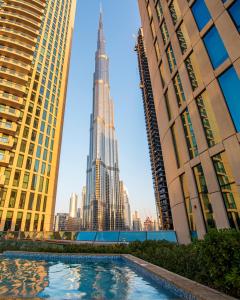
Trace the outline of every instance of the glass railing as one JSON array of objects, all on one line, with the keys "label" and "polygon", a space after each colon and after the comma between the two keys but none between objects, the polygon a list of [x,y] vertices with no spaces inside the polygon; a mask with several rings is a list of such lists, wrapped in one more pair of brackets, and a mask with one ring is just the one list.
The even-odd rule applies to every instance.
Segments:
[{"label": "glass railing", "polygon": [[11,101],[15,101],[15,102],[17,101],[18,102],[22,100],[23,99],[19,97],[5,92],[0,92],[0,97],[11,100]]},{"label": "glass railing", "polygon": [[9,142],[9,138],[7,137],[0,137],[0,143],[8,144]]},{"label": "glass railing", "polygon": [[[36,36],[38,33],[38,31],[35,31],[34,28],[33,28],[29,26],[24,24],[24,25],[11,19],[6,19],[5,15],[4,17],[0,17],[0,20],[6,23],[15,24],[18,26],[22,27],[22,28],[30,30],[30,31],[35,33]],[[11,15],[21,17],[19,14],[16,14],[11,12]],[[31,21],[31,19],[30,19],[26,17],[23,19]],[[38,24],[39,23],[35,24],[38,25]]]},{"label": "glass railing", "polygon": [[136,232],[128,231],[121,231],[91,232],[81,231],[83,232],[58,231],[60,232],[0,232],[0,239],[22,239],[37,240],[62,241],[74,241],[90,243],[127,243],[137,241],[156,240],[161,241],[166,241],[170,242],[177,243],[177,237],[175,231],[153,231],[149,232],[143,231]]},{"label": "glass railing", "polygon": [[[7,12],[2,10],[2,12],[0,9],[0,14],[3,13],[4,13],[5,18],[8,14],[9,14],[17,17],[22,19],[23,16],[21,14],[17,13],[15,13],[7,11]],[[27,17],[24,17],[24,20],[26,20],[38,26],[40,25],[40,23],[34,20]]]},{"label": "glass railing", "polygon": [[28,49],[32,49],[30,50],[34,51],[34,47],[33,46],[23,42],[17,41],[19,40],[13,39],[11,38],[6,36],[0,35],[0,38],[7,41],[12,42],[14,44],[18,44],[18,45],[26,47]]},{"label": "glass railing", "polygon": [[2,79],[0,79],[0,84],[15,88],[22,91],[25,91],[26,88],[23,86],[9,81]]},{"label": "glass railing", "polygon": [[[20,6],[16,6],[11,4],[5,4],[4,6],[3,4],[3,8],[5,6],[11,7],[15,9],[20,9],[20,10],[28,13],[39,19],[40,19],[41,15],[30,10],[24,7],[24,8]],[[23,2],[19,0],[17,1],[18,3],[21,2],[24,4],[26,3],[24,2]]]},{"label": "glass railing", "polygon": [[15,33],[13,34],[19,35],[26,38],[31,39],[29,40],[33,41],[33,37],[32,36],[25,33],[23,33],[19,31],[12,29],[10,29],[6,27],[1,27],[1,30],[3,30],[10,33]]},{"label": "glass railing", "polygon": [[21,77],[19,78],[23,79],[27,80],[27,75],[23,74],[13,70],[9,69],[5,67],[0,67],[0,72],[9,73],[7,74],[13,75],[17,77]]},{"label": "glass railing", "polygon": [[2,49],[12,53],[15,53],[24,57],[28,57],[26,58],[31,59],[33,58],[33,56],[22,51],[17,50],[12,48],[10,48],[6,46],[0,45],[0,49]]},{"label": "glass railing", "polygon": [[20,61],[10,58],[4,56],[0,56],[0,61],[2,61],[12,63],[19,66],[23,67],[29,70],[30,69],[30,65],[28,64],[26,64]]},{"label": "glass railing", "polygon": [[42,13],[43,8],[36,7],[36,6],[29,2],[18,0],[11,0],[17,2],[17,3],[21,3],[28,6],[30,8],[32,8],[36,10],[40,13]]},{"label": "glass railing", "polygon": [[13,129],[13,124],[10,122],[8,122],[0,121],[0,127],[7,129]]}]

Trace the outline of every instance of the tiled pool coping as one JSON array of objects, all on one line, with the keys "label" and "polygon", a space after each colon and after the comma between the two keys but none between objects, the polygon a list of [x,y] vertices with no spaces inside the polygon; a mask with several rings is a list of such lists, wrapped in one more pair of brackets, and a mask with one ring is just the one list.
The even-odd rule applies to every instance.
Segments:
[{"label": "tiled pool coping", "polygon": [[60,259],[65,262],[72,263],[77,263],[83,260],[92,261],[100,260],[98,261],[117,261],[122,260],[126,262],[132,266],[138,272],[149,277],[162,287],[171,291],[183,299],[194,300],[232,300],[236,298],[231,297],[212,289],[186,278],[176,274],[138,258],[131,255],[125,254],[82,254],[46,253],[27,252],[17,251],[6,251],[3,253],[3,257],[14,258],[21,258],[37,260],[46,260],[57,261]]}]

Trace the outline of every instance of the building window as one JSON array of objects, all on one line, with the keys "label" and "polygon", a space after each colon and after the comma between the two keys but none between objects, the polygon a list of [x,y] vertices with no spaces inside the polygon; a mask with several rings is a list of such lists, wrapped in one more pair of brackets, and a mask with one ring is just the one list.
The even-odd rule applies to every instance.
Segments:
[{"label": "building window", "polygon": [[169,46],[170,47],[168,47],[166,52],[169,66],[169,67],[171,74],[176,66],[176,61],[172,47],[171,43]]},{"label": "building window", "polygon": [[207,229],[216,227],[213,215],[212,207],[210,202],[209,199],[208,191],[205,178],[201,164],[200,164],[193,168],[196,183],[200,202],[201,208],[206,225]]},{"label": "building window", "polygon": [[221,75],[218,79],[222,90],[229,110],[231,115],[232,119],[237,131],[240,132],[240,107],[239,103],[240,95],[240,80],[234,68],[235,67],[231,67]]},{"label": "building window", "polygon": [[185,173],[180,176],[180,180],[183,194],[188,220],[190,231],[196,231],[196,226],[194,218],[193,211],[191,203],[189,191],[188,186],[187,178]]},{"label": "building window", "polygon": [[13,212],[12,211],[8,211],[7,213],[5,222],[4,231],[7,231],[11,229],[13,214]]},{"label": "building window", "polygon": [[153,20],[152,20],[150,25],[151,27],[151,29],[153,38],[154,40],[156,36],[156,32]]},{"label": "building window", "polygon": [[196,0],[193,5],[192,8],[192,12],[194,16],[194,18],[198,27],[199,31],[201,31],[210,20],[211,18],[211,16],[206,5],[204,0]]},{"label": "building window", "polygon": [[166,105],[168,117],[169,121],[170,120],[172,119],[172,115],[171,108],[168,95],[168,90],[167,90],[164,95]]},{"label": "building window", "polygon": [[156,5],[156,10],[159,23],[160,22],[163,16],[163,12],[162,5],[161,6],[160,0],[158,0],[157,4]]},{"label": "building window", "polygon": [[185,95],[183,89],[183,88],[179,74],[180,73],[177,73],[173,80],[174,88],[177,99],[178,104],[179,108],[186,100]]},{"label": "building window", "polygon": [[31,213],[27,213],[25,224],[25,230],[27,233],[30,229],[31,221]]},{"label": "building window", "polygon": [[190,116],[188,109],[187,109],[182,113],[181,117],[183,125],[184,131],[188,149],[189,155],[191,159],[197,156],[198,154],[198,149],[194,132]]},{"label": "building window", "polygon": [[7,190],[2,188],[0,190],[0,207],[4,207],[5,202],[6,198]]},{"label": "building window", "polygon": [[163,89],[166,83],[166,76],[165,69],[163,65],[163,63],[161,63],[159,67],[160,78],[161,80],[162,85]]},{"label": "building window", "polygon": [[43,231],[44,229],[44,223],[45,215],[42,215],[41,226],[40,231]]},{"label": "building window", "polygon": [[240,229],[240,220],[239,216],[240,212],[240,198],[234,178],[232,174],[231,169],[227,160],[226,154],[223,151],[223,153],[216,155],[212,158],[215,170],[217,176],[221,191],[224,201],[229,221],[231,227],[234,228]]},{"label": "building window", "polygon": [[228,10],[231,17],[234,23],[235,24],[238,31],[239,33],[240,31],[240,0],[236,0],[231,6]]},{"label": "building window", "polygon": [[219,131],[214,113],[209,99],[206,91],[200,95],[196,98],[196,102],[205,134],[207,142],[209,147],[213,146],[220,141],[220,136]]},{"label": "building window", "polygon": [[12,190],[11,193],[9,203],[9,208],[14,208],[15,206],[17,194],[17,191],[16,190]]},{"label": "building window", "polygon": [[0,223],[1,225],[2,216],[3,212],[4,211],[0,210]]},{"label": "building window", "polygon": [[180,15],[180,10],[178,4],[176,0],[172,0],[174,1],[170,4],[169,8],[172,20],[174,25],[176,25],[179,20],[181,13]]},{"label": "building window", "polygon": [[23,213],[22,212],[18,212],[17,215],[17,217],[15,227],[15,231],[17,231],[21,230],[21,228]]},{"label": "building window", "polygon": [[164,44],[165,45],[169,37],[169,35],[165,21],[164,21],[161,26],[160,28]]},{"label": "building window", "polygon": [[26,192],[21,192],[21,194],[19,204],[19,209],[24,209],[25,205],[26,196]]},{"label": "building window", "polygon": [[15,173],[13,181],[13,185],[14,187],[18,187],[19,185],[20,178],[21,174],[21,172],[17,170]]},{"label": "building window", "polygon": [[172,127],[171,126],[171,131],[172,135],[174,148],[175,152],[175,155],[178,169],[182,164],[182,159],[181,154],[178,147],[180,140],[177,134],[176,130],[176,126],[174,123]]},{"label": "building window", "polygon": [[34,219],[33,230],[37,230],[39,217],[39,214],[35,214]]},{"label": "building window", "polygon": [[178,29],[176,32],[179,43],[181,50],[182,54],[184,54],[186,52],[190,45],[190,39],[185,26],[183,23]]},{"label": "building window", "polygon": [[33,210],[34,197],[34,193],[30,193],[28,206],[28,210]]},{"label": "building window", "polygon": [[197,89],[199,85],[199,84],[202,80],[201,81],[201,77],[197,61],[195,56],[193,52],[185,61],[185,65],[187,70],[189,79],[192,87],[193,91]]},{"label": "building window", "polygon": [[216,28],[217,27],[212,27],[207,33],[204,37],[203,40],[209,56],[214,69],[215,69],[221,65],[228,57],[228,53],[227,52],[220,36]]},{"label": "building window", "polygon": [[155,51],[158,62],[160,59],[160,50],[157,39],[154,44]]}]

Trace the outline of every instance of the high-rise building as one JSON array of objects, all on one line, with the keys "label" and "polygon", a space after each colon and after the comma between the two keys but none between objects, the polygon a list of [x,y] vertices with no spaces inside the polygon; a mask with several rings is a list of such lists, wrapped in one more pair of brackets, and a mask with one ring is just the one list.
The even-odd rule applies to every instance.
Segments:
[{"label": "high-rise building", "polygon": [[120,181],[120,195],[121,199],[120,202],[123,203],[123,207],[124,225],[124,229],[126,230],[130,230],[132,226],[131,221],[131,212],[129,198],[128,192],[123,182],[124,181]]},{"label": "high-rise building", "polygon": [[142,223],[137,211],[135,211],[132,218],[132,230],[135,231],[142,231]]},{"label": "high-rise building", "polygon": [[240,144],[240,107],[239,103],[240,95],[240,16],[239,12],[240,0],[227,1],[223,0],[175,0],[171,1],[151,0],[138,0],[140,11],[152,86],[155,107],[160,135],[169,195],[174,227],[177,233],[179,241],[183,243],[191,242],[191,232],[196,232],[201,239],[210,228],[235,228],[239,229],[240,225]]},{"label": "high-rise building", "polygon": [[141,82],[140,85],[142,92],[145,116],[146,126],[150,157],[154,188],[156,205],[159,227],[162,229],[172,229],[173,227],[172,218],[169,199],[166,178],[163,158],[159,130],[157,121],[156,110],[154,104],[154,100],[147,57],[146,54],[144,43],[143,31],[140,28],[135,50],[137,51],[138,55],[139,70]]},{"label": "high-rise building", "polygon": [[38,230],[49,230],[53,227],[55,203],[63,122],[72,36],[76,4],[76,0],[26,0],[22,1],[8,0],[0,0],[0,7],[0,154],[0,230],[23,230],[27,231]]},{"label": "high-rise building", "polygon": [[153,231],[154,229],[154,223],[150,217],[147,217],[144,222],[144,228],[143,226],[144,230],[145,231]]},{"label": "high-rise building", "polygon": [[54,231],[65,231],[67,230],[67,226],[69,215],[70,214],[64,213],[57,213],[57,215],[55,217]]},{"label": "high-rise building", "polygon": [[78,195],[76,193],[72,193],[71,197],[70,198],[69,213],[69,217],[73,218],[77,218],[78,210]]},{"label": "high-rise building", "polygon": [[123,205],[120,201],[119,190],[119,174],[118,157],[117,140],[115,135],[114,120],[114,106],[113,101],[110,95],[109,74],[109,59],[105,50],[105,41],[103,29],[102,15],[101,13],[99,22],[98,41],[95,62],[95,68],[93,90],[93,111],[91,115],[90,130],[90,146],[89,155],[87,161],[86,201],[83,211],[83,222],[87,229],[96,230],[116,230],[123,228]]}]

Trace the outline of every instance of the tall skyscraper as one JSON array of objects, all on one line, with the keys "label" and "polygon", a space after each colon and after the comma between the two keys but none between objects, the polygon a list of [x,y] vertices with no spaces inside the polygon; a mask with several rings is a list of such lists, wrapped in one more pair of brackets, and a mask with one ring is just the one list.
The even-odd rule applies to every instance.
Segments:
[{"label": "tall skyscraper", "polygon": [[120,181],[120,198],[121,198],[120,202],[123,203],[123,211],[124,225],[124,229],[126,230],[130,230],[132,226],[131,221],[131,212],[129,198],[128,192],[123,182],[124,181]]},{"label": "tall skyscraper", "polygon": [[142,223],[137,211],[135,211],[132,218],[133,225],[132,226],[132,230],[135,231],[142,231]]},{"label": "tall skyscraper", "polygon": [[196,231],[200,239],[211,228],[240,228],[240,147],[239,143],[240,119],[240,107],[239,103],[240,95],[240,0],[227,1],[221,0],[197,0],[193,1],[183,0],[164,1],[158,0],[138,0],[142,22],[143,30],[153,92],[154,102],[160,134],[171,208],[174,226],[180,242],[187,243],[191,240],[191,233]]},{"label": "tall skyscraper", "polygon": [[6,0],[0,0],[0,7],[0,154],[0,230],[23,230],[27,231],[38,230],[51,230],[53,224],[61,142],[63,121],[70,55],[76,3],[76,0],[26,0],[22,1]]},{"label": "tall skyscraper", "polygon": [[109,60],[105,50],[105,41],[103,29],[102,15],[101,13],[99,22],[98,41],[95,62],[95,68],[93,90],[93,111],[91,115],[90,134],[90,146],[89,155],[87,161],[86,201],[83,213],[83,221],[87,229],[96,230],[116,230],[123,228],[123,205],[120,201],[119,190],[119,176],[118,155],[117,142],[115,134],[114,121],[114,114],[113,101],[110,95],[109,74]]},{"label": "tall skyscraper", "polygon": [[71,197],[70,198],[69,214],[69,217],[73,218],[77,218],[78,212],[78,195],[76,193],[72,193]]},{"label": "tall skyscraper", "polygon": [[146,125],[150,157],[154,188],[156,205],[159,227],[162,229],[172,229],[173,227],[172,218],[169,199],[164,164],[161,146],[160,136],[159,131],[157,120],[156,111],[154,104],[154,100],[147,57],[144,44],[143,32],[141,28],[139,31],[136,49],[138,56],[139,70],[141,82],[140,86],[142,91]]}]

